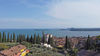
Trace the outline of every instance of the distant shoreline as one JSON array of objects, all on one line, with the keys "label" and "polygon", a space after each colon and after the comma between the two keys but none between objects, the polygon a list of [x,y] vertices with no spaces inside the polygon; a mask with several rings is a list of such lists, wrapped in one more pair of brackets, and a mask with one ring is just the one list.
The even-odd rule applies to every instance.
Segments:
[{"label": "distant shoreline", "polygon": [[73,31],[100,31],[100,28],[71,28],[68,30]]},{"label": "distant shoreline", "polygon": [[75,31],[100,31],[100,28],[65,28],[67,29],[63,28],[62,28],[57,29],[59,28],[55,29],[57,28],[52,29],[54,28],[50,29],[46,28],[48,29],[44,28],[44,29],[39,28],[41,29],[34,29],[36,28],[31,29],[33,28],[27,29],[18,29],[20,28],[16,29],[17,28],[13,29],[0,29],[1,30],[44,30],[42,31],[47,30],[62,30]]}]

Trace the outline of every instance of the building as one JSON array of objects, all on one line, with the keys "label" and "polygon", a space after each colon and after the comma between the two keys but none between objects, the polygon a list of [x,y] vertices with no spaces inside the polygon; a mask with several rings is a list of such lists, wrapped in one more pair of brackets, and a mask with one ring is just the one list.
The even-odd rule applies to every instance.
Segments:
[{"label": "building", "polygon": [[27,54],[29,51],[25,49],[27,48],[23,45],[18,45],[16,46],[12,47],[9,49],[5,49],[7,50],[0,51],[0,56],[22,56],[24,52],[24,56],[26,51]]},{"label": "building", "polygon": [[51,34],[47,34],[45,35],[46,39],[46,42],[48,42],[49,37],[52,38],[54,36]]},{"label": "building", "polygon": [[65,38],[60,37],[58,38],[55,37],[54,40],[57,47],[63,47],[65,44]]}]

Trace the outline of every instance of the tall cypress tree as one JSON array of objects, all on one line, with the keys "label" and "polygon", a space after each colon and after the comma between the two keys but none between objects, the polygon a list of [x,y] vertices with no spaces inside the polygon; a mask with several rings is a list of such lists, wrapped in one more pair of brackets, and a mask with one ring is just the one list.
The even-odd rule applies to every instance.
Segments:
[{"label": "tall cypress tree", "polygon": [[16,42],[15,33],[13,33],[13,42]]},{"label": "tall cypress tree", "polygon": [[5,42],[5,32],[3,32],[2,42]]},{"label": "tall cypress tree", "polygon": [[37,44],[40,44],[40,37],[38,33],[37,39],[36,43],[37,41]]},{"label": "tall cypress tree", "polygon": [[36,32],[34,35],[33,44],[36,44]]},{"label": "tall cypress tree", "polygon": [[17,35],[17,42],[19,42],[19,35]]},{"label": "tall cypress tree", "polygon": [[0,44],[2,41],[2,35],[0,31]]},{"label": "tall cypress tree", "polygon": [[30,40],[29,39],[29,35],[27,35],[26,41],[29,42]]},{"label": "tall cypress tree", "polygon": [[26,41],[26,38],[24,33],[23,38],[24,36],[24,41]]},{"label": "tall cypress tree", "polygon": [[25,38],[25,34],[21,35],[22,37],[21,36],[22,41],[26,41]]},{"label": "tall cypress tree", "polygon": [[5,33],[5,42],[7,42],[7,38]]},{"label": "tall cypress tree", "polygon": [[51,46],[54,46],[54,42],[53,38],[50,38],[51,42],[50,43]]},{"label": "tall cypress tree", "polygon": [[20,34],[18,37],[19,40],[18,40],[20,44],[22,41],[22,36]]},{"label": "tall cypress tree", "polygon": [[66,49],[70,49],[71,47],[70,43],[67,36],[66,37],[66,41],[64,46]]},{"label": "tall cypress tree", "polygon": [[49,35],[48,42],[49,45],[51,43],[51,39]]},{"label": "tall cypress tree", "polygon": [[88,38],[86,42],[86,48],[87,50],[91,48],[90,40],[90,36],[88,34]]},{"label": "tall cypress tree", "polygon": [[30,43],[33,43],[33,36],[31,35],[30,39]]},{"label": "tall cypress tree", "polygon": [[43,37],[42,40],[43,44],[46,43],[45,36],[44,32],[42,33]]},{"label": "tall cypress tree", "polygon": [[49,34],[48,43],[49,44],[52,46],[54,46],[54,42],[52,36],[51,38]]},{"label": "tall cypress tree", "polygon": [[8,32],[7,42],[10,42],[9,34]]},{"label": "tall cypress tree", "polygon": [[12,37],[12,33],[10,37],[10,42],[12,42],[13,38]]}]

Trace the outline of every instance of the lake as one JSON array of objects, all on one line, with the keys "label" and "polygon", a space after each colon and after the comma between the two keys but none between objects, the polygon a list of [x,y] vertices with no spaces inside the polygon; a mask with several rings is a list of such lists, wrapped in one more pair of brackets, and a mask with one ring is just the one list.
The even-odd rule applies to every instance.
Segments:
[{"label": "lake", "polygon": [[52,34],[54,36],[61,37],[65,37],[66,35],[70,37],[76,36],[75,37],[83,36],[84,38],[84,36],[87,37],[88,35],[93,36],[95,36],[100,35],[100,31],[71,31],[67,30],[53,29],[0,29],[0,32],[6,32],[6,35],[9,31],[10,34],[15,33],[16,35],[21,34],[23,34],[28,35],[26,34],[32,35],[30,34],[34,35],[34,33],[39,34],[41,35],[39,36],[42,36],[42,32],[44,32],[46,34]]}]

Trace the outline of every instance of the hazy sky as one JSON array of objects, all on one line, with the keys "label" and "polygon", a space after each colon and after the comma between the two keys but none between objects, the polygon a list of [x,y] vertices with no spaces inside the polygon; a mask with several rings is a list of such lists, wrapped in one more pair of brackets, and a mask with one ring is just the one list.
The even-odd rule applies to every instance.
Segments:
[{"label": "hazy sky", "polygon": [[96,28],[100,27],[100,1],[98,0],[0,0],[0,28],[69,28],[73,27],[80,28],[92,28],[90,27]]}]

